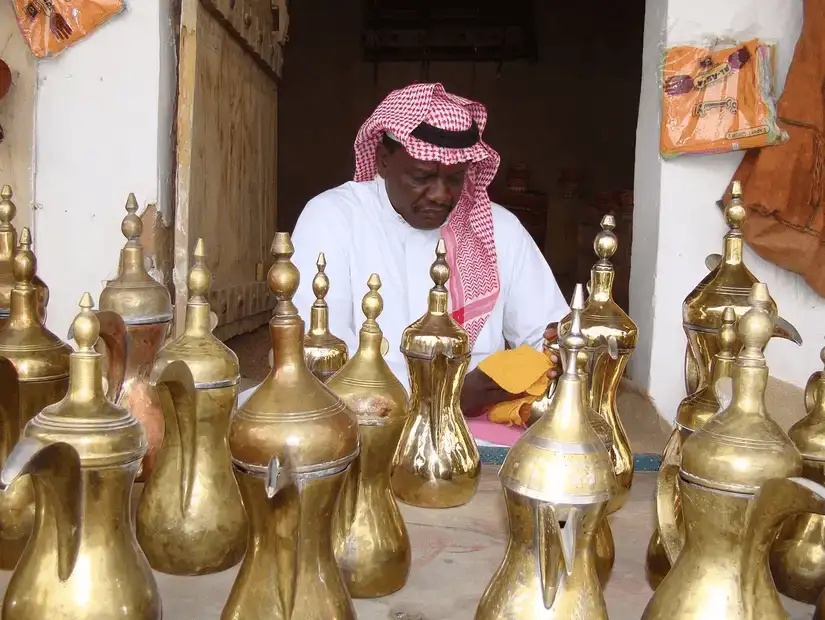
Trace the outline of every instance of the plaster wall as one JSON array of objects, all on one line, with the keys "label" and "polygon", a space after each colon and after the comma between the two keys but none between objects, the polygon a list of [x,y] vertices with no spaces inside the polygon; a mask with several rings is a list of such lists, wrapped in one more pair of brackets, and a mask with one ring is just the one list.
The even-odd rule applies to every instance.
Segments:
[{"label": "plaster wall", "polygon": [[[739,0],[733,3],[710,0],[647,0],[640,107],[637,130],[633,246],[630,292],[631,314],[639,325],[640,344],[631,362],[632,378],[649,390],[664,418],[673,421],[677,406],[684,396],[683,363],[685,340],[681,324],[681,303],[706,272],[703,259],[710,253],[721,252],[721,240],[727,228],[715,202],[720,198],[742,158],[742,154],[687,156],[665,163],[658,157],[659,107],[658,70],[663,40],[671,44],[703,40],[706,35],[755,35],[778,42],[778,86],[781,93],[802,23],[802,0]],[[825,335],[825,302],[796,275],[764,261],[747,248],[744,259],[758,279],[767,282],[783,316],[798,328],[805,342],[801,348],[787,341],[774,340],[767,349],[771,375],[801,388],[812,371],[822,367],[818,355]]]},{"label": "plaster wall", "polygon": [[51,295],[47,326],[56,334],[65,337],[84,291],[89,291],[97,301],[105,280],[115,276],[123,237],[119,232],[128,193],[134,192],[142,208],[154,203],[167,219],[172,215],[172,123],[175,82],[175,63],[169,3],[162,0],[129,1],[128,10],[56,58],[38,63],[38,93],[36,107],[34,233],[41,277],[50,285]]}]

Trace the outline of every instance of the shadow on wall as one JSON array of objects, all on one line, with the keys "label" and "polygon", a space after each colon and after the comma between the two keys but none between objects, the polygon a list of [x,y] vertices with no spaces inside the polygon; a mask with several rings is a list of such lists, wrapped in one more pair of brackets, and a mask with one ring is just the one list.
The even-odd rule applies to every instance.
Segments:
[{"label": "shadow on wall", "polygon": [[318,193],[351,179],[353,168],[352,144],[359,126],[388,92],[416,81],[440,81],[452,92],[481,101],[488,107],[490,118],[485,139],[502,154],[502,171],[517,161],[527,161],[535,189],[551,193],[562,168],[583,167],[600,187],[632,187],[636,129],[641,72],[644,2],[614,3],[607,0],[581,0],[575,3],[536,2],[539,62],[503,63],[432,63],[427,76],[420,63],[386,63],[376,66],[361,60],[362,0],[315,0],[291,4],[290,39],[285,51],[284,75],[279,94],[279,229],[291,231],[305,203]]}]

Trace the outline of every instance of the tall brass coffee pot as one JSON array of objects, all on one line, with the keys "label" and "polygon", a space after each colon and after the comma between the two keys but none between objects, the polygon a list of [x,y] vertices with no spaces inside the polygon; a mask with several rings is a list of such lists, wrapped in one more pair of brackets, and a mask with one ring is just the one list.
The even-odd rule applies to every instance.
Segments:
[{"label": "tall brass coffee pot", "polygon": [[[596,571],[603,589],[608,582],[615,560],[615,546],[609,522],[605,517],[596,531],[595,538]],[[609,423],[590,406],[586,390],[583,394],[584,400],[585,415],[590,425],[604,444],[611,456],[611,462],[616,466],[614,459],[616,453],[611,450],[613,441],[613,431]],[[531,426],[552,409],[553,395],[555,391],[556,381],[552,381],[544,395],[531,405],[527,426]],[[588,380],[587,372],[589,355],[585,348],[578,352],[576,359],[577,369],[579,376],[586,385]],[[559,345],[557,341],[549,345],[548,350],[559,358],[563,368],[566,363],[566,356],[561,354]],[[615,358],[618,353],[615,340],[606,340],[603,347],[599,346],[597,350],[603,348],[608,349],[608,354]]]},{"label": "tall brass coffee pot", "polygon": [[[34,283],[37,263],[31,248],[31,235],[25,227],[20,234],[20,243],[13,261],[15,284],[10,296],[10,313],[5,327],[0,330],[0,411],[2,426],[0,437],[0,468],[7,461],[27,422],[46,406],[56,402],[64,397],[69,385],[69,355],[72,349],[44,327],[38,312],[38,289]],[[35,521],[34,498],[30,479],[27,475],[0,494],[0,569],[9,570],[13,569],[24,549]]]},{"label": "tall brass coffee pot", "polygon": [[290,260],[294,250],[288,233],[277,233],[273,246],[275,261],[268,274],[269,286],[277,301],[270,327],[275,362],[270,373],[230,421],[229,446],[250,529],[247,552],[222,614],[222,620],[355,620],[355,611],[334,556],[332,536],[334,513],[351,462],[359,455],[359,437],[356,416],[305,367],[303,350],[304,324],[292,300],[301,276]]},{"label": "tall brass coffee pot", "polygon": [[170,294],[166,287],[152,278],[146,271],[141,243],[142,222],[137,213],[138,205],[134,194],[130,194],[126,206],[127,214],[122,223],[121,230],[127,241],[121,252],[121,262],[118,276],[105,287],[99,299],[101,330],[101,338],[106,345],[110,366],[124,364],[120,358],[125,334],[125,379],[119,391],[114,394],[108,390],[116,404],[128,408],[145,427],[149,443],[149,448],[138,477],[139,482],[149,479],[157,452],[163,440],[164,420],[156,390],[149,385],[149,377],[155,357],[166,339],[173,315]]},{"label": "tall brass coffee pot", "polygon": [[402,588],[406,582],[411,564],[410,542],[404,522],[390,487],[390,475],[393,455],[409,412],[406,391],[385,362],[381,350],[383,334],[376,320],[384,307],[379,291],[381,282],[377,274],[372,274],[368,281],[369,292],[363,297],[362,308],[366,320],[362,325],[358,350],[342,369],[328,380],[327,385],[357,415],[361,439],[361,453],[350,468],[338,506],[333,534],[337,560],[350,593],[355,598],[370,598],[388,595]]},{"label": "tall brass coffee pot", "polygon": [[[676,412],[676,426],[663,451],[662,466],[681,464],[682,443],[729,403],[719,403],[716,390],[722,380],[730,380],[737,350],[736,317],[733,307],[724,308],[722,325],[717,333],[717,352],[711,367],[712,380],[693,394],[683,399]],[[645,570],[647,579],[654,591],[672,566],[663,545],[658,526],[658,519],[674,523],[684,536],[684,521],[681,512],[681,498],[677,487],[669,497],[673,501],[669,504],[664,500],[658,504],[658,510],[664,511],[660,518],[657,515],[657,521],[647,549]]]},{"label": "tall brass coffee pot", "polygon": [[[770,559],[771,571],[778,590],[787,596],[809,604],[815,604],[825,588],[825,517],[815,514],[806,514],[790,518],[784,525],[772,549]],[[820,484],[825,483],[825,373],[818,371],[810,375],[805,394],[806,402],[813,404],[808,409],[808,415],[793,425],[787,433],[801,453],[804,460],[803,476]],[[820,352],[821,361],[825,364],[825,347]]]},{"label": "tall brass coffee pot", "polygon": [[[715,334],[721,325],[724,308],[733,307],[737,317],[741,317],[748,309],[748,296],[752,286],[757,280],[743,262],[744,245],[742,227],[746,216],[740,181],[733,181],[731,202],[724,209],[724,216],[729,229],[724,238],[724,251],[722,256],[712,255],[705,260],[711,270],[685,299],[682,308],[683,327],[688,341],[685,354],[685,379],[687,395],[691,395],[707,383],[711,375],[711,364],[717,349]],[[769,303],[770,311],[775,320],[774,336],[801,344],[802,340],[797,330],[789,323],[776,315],[777,311],[775,302],[771,299]]]},{"label": "tall brass coffee pot", "polygon": [[562,355],[567,357],[564,374],[559,378],[550,408],[510,449],[499,473],[508,515],[510,537],[504,560],[485,591],[476,612],[475,620],[497,620],[501,618],[516,620],[586,618],[590,620],[607,620],[607,612],[595,565],[595,534],[605,517],[608,503],[618,487],[608,451],[587,420],[585,401],[586,384],[576,371],[576,355],[588,344],[582,333],[583,288],[577,284],[571,306],[573,311],[571,324],[561,343]]},{"label": "tall brass coffee pot", "polygon": [[431,267],[430,274],[435,286],[430,290],[427,313],[404,330],[401,341],[401,349],[407,361],[411,386],[410,415],[403,430],[393,462],[391,484],[396,497],[402,502],[420,507],[445,508],[466,504],[474,495],[478,486],[481,466],[479,452],[460,408],[460,397],[464,379],[471,355],[468,335],[448,313],[448,291],[445,285],[450,275],[444,240],[440,238],[436,251],[436,260]]},{"label": "tall brass coffee pot", "polygon": [[247,541],[247,521],[238,487],[232,472],[227,436],[230,418],[236,407],[240,377],[237,355],[210,333],[210,306],[206,298],[211,284],[211,274],[207,267],[203,240],[199,238],[194,253],[194,265],[188,275],[189,300],[187,304],[184,333],[164,346],[156,357],[149,382],[156,386],[166,423],[163,443],[158,455],[153,473],[144,487],[137,513],[137,537],[152,567],[162,572],[180,575],[198,575],[218,572],[234,566],[242,559]]},{"label": "tall brass coffee pot", "polygon": [[325,272],[326,262],[324,254],[320,252],[317,262],[318,271],[312,282],[312,286],[316,299],[311,308],[310,315],[310,326],[304,339],[304,358],[309,369],[320,381],[325,382],[333,375],[344,366],[348,359],[348,350],[345,342],[329,332],[329,309],[325,300],[330,284],[328,276]]},{"label": "tall brass coffee pot", "polygon": [[[617,238],[613,231],[616,225],[614,215],[605,215],[601,221],[601,230],[594,241],[594,250],[599,259],[591,270],[590,291],[581,317],[583,334],[587,341],[588,363],[588,398],[590,406],[610,424],[613,436],[611,454],[619,490],[608,505],[608,514],[615,512],[626,502],[632,484],[634,465],[632,450],[617,409],[617,392],[630,356],[635,348],[638,335],[637,326],[613,299],[612,290],[615,273],[610,260],[617,250]],[[603,344],[606,338],[614,339],[618,354],[612,358]],[[572,321],[569,315],[559,323],[559,333],[563,335]]]},{"label": "tall brass coffee pot", "polygon": [[[17,234],[12,222],[16,214],[16,205],[12,202],[13,194],[10,185],[4,185],[0,191],[0,330],[6,324],[9,315],[11,294],[15,281],[13,270],[14,257],[17,245]],[[37,292],[37,316],[41,324],[45,324],[47,307],[49,296],[49,289],[41,279],[35,275],[31,281]]]},{"label": "tall brass coffee pot", "polygon": [[738,333],[742,348],[735,361],[732,373],[732,395],[730,404],[684,441],[681,465],[667,465],[661,470],[656,499],[671,506],[677,489],[682,498],[682,513],[686,524],[685,539],[673,521],[659,520],[659,528],[672,568],[656,590],[641,620],[703,620],[711,618],[742,620],[754,618],[748,606],[757,607],[759,620],[786,618],[770,575],[767,552],[781,519],[770,515],[796,508],[793,492],[781,493],[781,497],[766,496],[754,506],[754,497],[761,486],[773,478],[783,478],[801,475],[803,462],[800,452],[766,410],[764,396],[769,373],[763,351],[774,331],[771,297],[764,282],[753,285],[750,300],[751,309],[738,321]]},{"label": "tall brass coffee pot", "polygon": [[101,356],[93,349],[99,334],[99,323],[92,309],[92,300],[87,292],[81,302],[81,312],[74,320],[73,331],[78,350],[71,354],[70,387],[65,399],[47,407],[28,423],[22,437],[0,471],[0,486],[4,488],[29,474],[33,482],[37,517],[31,539],[10,580],[3,603],[2,620],[32,620],[38,618],[58,618],[65,620],[120,618],[127,620],[161,620],[161,603],[154,577],[133,533],[130,505],[133,482],[148,444],[141,424],[126,410],[109,402],[103,390]]}]

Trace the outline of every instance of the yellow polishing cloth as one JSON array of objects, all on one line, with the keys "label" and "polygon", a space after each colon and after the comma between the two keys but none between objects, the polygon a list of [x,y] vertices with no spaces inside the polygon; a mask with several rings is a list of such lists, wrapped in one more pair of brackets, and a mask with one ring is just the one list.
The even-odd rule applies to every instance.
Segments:
[{"label": "yellow polishing cloth", "polygon": [[500,351],[488,357],[477,366],[499,386],[511,394],[526,394],[520,398],[500,403],[490,408],[488,412],[489,420],[496,423],[524,426],[529,415],[530,405],[546,391],[549,381],[547,373],[553,366],[547,355],[525,345],[515,349]]}]

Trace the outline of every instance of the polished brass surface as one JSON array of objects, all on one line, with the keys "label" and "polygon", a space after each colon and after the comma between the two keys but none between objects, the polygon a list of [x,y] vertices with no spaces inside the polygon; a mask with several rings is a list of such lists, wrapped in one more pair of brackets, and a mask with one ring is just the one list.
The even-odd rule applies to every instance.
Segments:
[{"label": "polished brass surface", "polygon": [[[686,439],[683,444],[681,465],[667,465],[661,469],[657,491],[659,507],[671,504],[678,489],[685,526],[684,539],[676,523],[666,518],[667,510],[657,510],[660,533],[672,567],[656,590],[643,615],[643,620],[694,620],[714,618],[737,620],[786,618],[768,570],[767,551],[780,523],[759,511],[783,511],[793,507],[793,494],[776,493],[781,497],[763,497],[754,504],[754,496],[770,479],[800,476],[803,466],[802,456],[785,433],[766,411],[764,397],[769,375],[763,350],[775,330],[772,303],[766,284],[758,283],[753,285],[749,301],[752,308],[738,321],[738,334],[742,346],[732,370],[732,397],[729,405]],[[788,501],[785,507],[775,501]]]},{"label": "polished brass surface", "polygon": [[227,436],[230,418],[236,407],[240,378],[238,356],[211,334],[210,309],[207,297],[211,283],[211,274],[207,267],[203,240],[199,238],[194,253],[194,265],[188,275],[189,300],[187,305],[184,332],[177,338],[167,343],[156,356],[149,383],[157,388],[165,420],[164,439],[152,474],[143,490],[137,512],[137,537],[152,567],[162,572],[180,575],[199,575],[217,572],[230,568],[242,559],[247,543],[247,522],[239,490],[232,471]]},{"label": "polished brass surface", "polygon": [[355,620],[355,611],[334,556],[332,533],[335,508],[351,462],[359,455],[358,421],[353,413],[305,367],[303,353],[304,324],[292,300],[301,276],[290,260],[294,250],[288,233],[277,233],[273,245],[275,261],[268,274],[268,284],[277,301],[270,327],[274,356],[274,368],[230,421],[229,444],[232,462],[250,524],[247,551],[223,612],[221,620]]},{"label": "polished brass surface", "polygon": [[[712,379],[696,392],[682,400],[677,410],[676,419],[676,426],[662,454],[662,465],[674,464],[679,465],[681,461],[681,449],[683,441],[701,427],[714,415],[724,408],[717,399],[716,388],[720,381],[731,377],[738,343],[736,331],[736,316],[733,307],[727,307],[723,313],[722,324],[717,333],[717,352],[711,367]],[[649,584],[655,590],[669,570],[671,565],[664,547],[657,524],[654,528],[647,550],[646,559],[646,576]],[[683,536],[684,524],[681,511],[681,499],[677,490],[669,503],[660,504],[659,508],[666,511],[664,518],[675,523]]]},{"label": "polished brass surface", "polygon": [[577,372],[576,356],[588,343],[582,332],[583,287],[577,284],[572,305],[572,321],[561,343],[561,355],[567,357],[564,374],[559,378],[549,409],[510,449],[499,473],[508,513],[510,537],[505,557],[483,595],[476,612],[476,620],[510,619],[515,620],[586,618],[590,620],[607,620],[607,612],[596,569],[595,535],[605,518],[608,502],[617,489],[613,465],[607,449],[587,420],[585,395],[586,383]]},{"label": "polished brass surface", "polygon": [[[600,583],[604,587],[608,582],[615,560],[615,546],[609,522],[606,517],[601,523],[596,533],[595,544],[595,564]],[[613,431],[609,423],[590,407],[587,394],[583,393],[586,418],[611,455],[611,460],[614,464],[614,472],[616,464],[613,460],[617,454],[612,450],[613,436]],[[531,405],[527,426],[530,427],[552,408],[553,396],[557,381],[552,381],[545,393]],[[588,352],[583,349],[576,356],[577,371],[580,378],[587,384]],[[561,354],[558,342],[554,342],[547,347],[561,362],[563,369],[566,363],[566,356]],[[615,356],[617,351],[609,351]]]},{"label": "polished brass surface", "polygon": [[132,488],[139,465],[147,449],[146,436],[141,424],[126,410],[110,402],[103,391],[101,355],[93,349],[99,334],[99,323],[92,309],[92,300],[87,292],[81,302],[81,313],[74,319],[73,332],[78,349],[70,355],[70,387],[64,399],[45,408],[25,426],[24,434],[0,471],[0,487],[6,488],[28,474],[33,482],[36,507],[36,520],[31,539],[7,586],[2,611],[3,620],[29,620],[49,617],[70,620],[121,618],[125,620],[161,620],[161,603],[153,573],[134,536],[130,508]]},{"label": "polished brass surface", "polygon": [[[593,243],[594,250],[599,259],[591,269],[590,290],[581,318],[583,334],[587,341],[588,361],[588,399],[591,407],[607,421],[612,429],[613,439],[610,449],[619,490],[608,505],[608,514],[615,512],[625,503],[631,488],[634,470],[634,460],[628,437],[618,412],[616,400],[619,385],[630,357],[635,348],[638,336],[637,326],[613,299],[612,289],[615,273],[610,260],[617,250],[618,242],[613,230],[616,226],[614,215],[605,215],[601,221],[601,229]],[[603,344],[608,339],[614,340],[617,350],[617,356],[611,356]],[[568,315],[559,324],[559,333],[563,335],[569,327],[572,318]]]},{"label": "polished brass surface", "polygon": [[330,284],[329,279],[325,272],[326,262],[324,254],[320,252],[317,262],[318,271],[313,280],[312,286],[316,299],[311,308],[310,321],[310,326],[304,339],[304,358],[309,369],[319,379],[324,382],[341,369],[348,359],[348,352],[346,343],[329,332],[329,309],[325,300]]},{"label": "polished brass surface", "polygon": [[[815,604],[825,588],[825,517],[818,514],[805,514],[792,517],[785,522],[771,551],[770,560],[771,571],[778,590],[787,596],[809,604]],[[825,373],[818,371],[811,375],[806,387],[805,400],[813,403],[807,416],[797,422],[790,428],[788,435],[802,454],[804,461],[803,476],[820,484],[825,483]],[[825,365],[825,347],[820,352],[821,361]]]},{"label": "polished brass surface", "polygon": [[[2,428],[0,435],[0,468],[7,461],[27,422],[45,407],[64,398],[69,385],[69,355],[73,349],[45,328],[39,317],[38,304],[38,289],[34,283],[37,264],[36,258],[31,249],[31,236],[28,228],[21,230],[20,243],[13,260],[13,275],[16,280],[10,296],[10,312],[6,326],[0,330],[0,417]],[[30,477],[24,476],[0,494],[0,569],[11,570],[17,563],[31,532],[34,522],[34,498]]]},{"label": "polished brass surface", "polygon": [[149,448],[138,477],[139,482],[147,480],[163,439],[164,419],[156,390],[149,385],[149,377],[155,357],[167,337],[172,319],[171,297],[167,288],[152,278],[146,270],[140,237],[142,232],[142,222],[137,213],[138,205],[134,194],[129,194],[126,206],[127,214],[122,223],[121,230],[127,241],[121,252],[119,272],[116,279],[108,283],[98,300],[101,312],[113,312],[120,316],[125,326],[126,346],[126,361],[111,359],[111,348],[120,346],[117,342],[121,335],[119,322],[113,317],[101,316],[101,339],[109,350],[109,364],[124,364],[125,378],[118,393],[113,395],[115,403],[127,408],[144,424],[149,442]]},{"label": "polished brass surface", "polygon": [[[16,207],[12,200],[13,196],[12,188],[8,185],[4,185],[0,191],[0,330],[6,323],[9,315],[11,294],[15,281],[13,270],[14,255],[17,247],[17,234],[12,222],[16,214]],[[35,275],[31,280],[37,291],[37,315],[40,323],[45,324],[47,307],[49,296],[49,289],[41,279]]]},{"label": "polished brass surface", "polygon": [[[740,181],[733,181],[731,202],[725,207],[724,216],[729,229],[724,238],[724,251],[720,261],[707,261],[712,269],[685,299],[682,308],[683,327],[688,341],[685,354],[685,378],[687,395],[691,395],[707,383],[711,375],[711,364],[717,350],[715,334],[721,325],[723,312],[728,307],[733,307],[737,317],[741,317],[749,309],[748,296],[752,286],[757,280],[743,262],[744,243],[742,229],[746,216]],[[771,315],[775,318],[774,336],[801,344],[802,340],[797,330],[785,320],[777,317],[776,303],[771,299],[769,303]]]},{"label": "polished brass surface", "polygon": [[468,335],[448,313],[448,291],[445,285],[450,276],[444,240],[440,238],[436,250],[436,259],[429,272],[435,285],[429,292],[427,312],[403,331],[400,348],[407,361],[411,387],[410,416],[404,427],[393,462],[391,481],[393,491],[401,502],[421,507],[442,508],[458,506],[468,502],[477,490],[481,466],[478,449],[460,407],[460,397],[471,354]]},{"label": "polished brass surface", "polygon": [[362,309],[366,319],[360,331],[358,350],[342,369],[327,381],[327,387],[340,397],[358,419],[361,441],[361,452],[350,468],[338,506],[333,535],[337,560],[350,593],[355,598],[367,598],[385,596],[402,588],[406,582],[411,565],[411,549],[406,527],[390,487],[390,475],[393,457],[409,411],[406,391],[385,362],[381,350],[383,334],[376,320],[382,311],[383,301],[378,291],[381,285],[378,275],[372,274],[368,282],[369,291],[363,298]]}]

